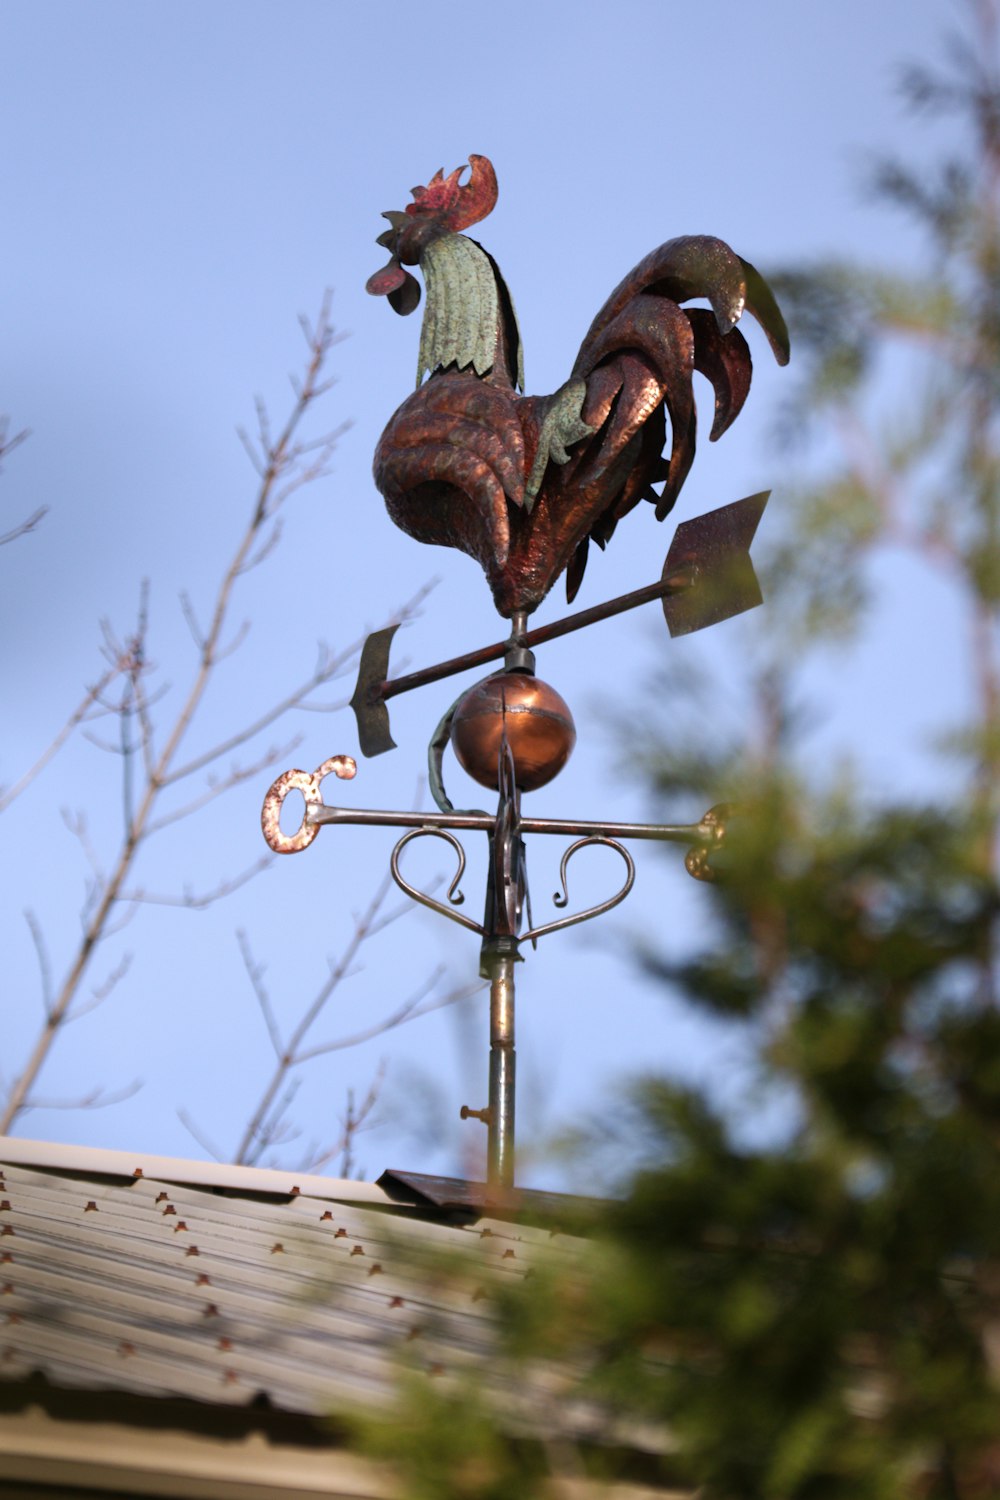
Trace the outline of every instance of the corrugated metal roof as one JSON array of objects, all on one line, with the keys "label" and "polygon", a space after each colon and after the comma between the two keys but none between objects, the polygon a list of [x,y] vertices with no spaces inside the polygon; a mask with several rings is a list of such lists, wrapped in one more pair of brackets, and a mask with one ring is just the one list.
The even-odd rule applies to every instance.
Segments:
[{"label": "corrugated metal roof", "polygon": [[245,1166],[177,1158],[137,1151],[133,1152],[12,1137],[0,1136],[0,1161],[83,1173],[90,1176],[101,1175],[130,1178],[143,1175],[168,1182],[181,1182],[217,1187],[237,1192],[313,1196],[340,1201],[387,1205],[391,1201],[382,1189],[375,1184],[348,1179],[337,1179],[280,1169]]},{"label": "corrugated metal roof", "polygon": [[[401,1350],[433,1375],[488,1368],[494,1344],[493,1315],[480,1287],[526,1274],[541,1254],[573,1260],[579,1244],[545,1230],[485,1219],[470,1227],[425,1221],[368,1185],[223,1168],[210,1168],[212,1181],[190,1181],[203,1166],[119,1153],[35,1150],[47,1160],[31,1164],[27,1143],[0,1143],[0,1380],[22,1381],[39,1372],[57,1388],[105,1390],[244,1406],[262,1397],[282,1411],[320,1416],[359,1402],[380,1404],[390,1396]],[[470,1273],[461,1278],[433,1273],[436,1257],[461,1251]],[[568,1424],[584,1431],[591,1423],[582,1409]]]}]

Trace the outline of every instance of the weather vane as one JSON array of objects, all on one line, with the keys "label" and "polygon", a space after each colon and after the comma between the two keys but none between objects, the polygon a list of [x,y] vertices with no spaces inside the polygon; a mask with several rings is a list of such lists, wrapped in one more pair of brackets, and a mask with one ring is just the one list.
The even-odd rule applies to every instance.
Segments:
[{"label": "weather vane", "polygon": [[[514,967],[523,944],[607,911],[625,898],[634,883],[635,865],[622,840],[655,839],[687,845],[686,868],[697,879],[712,879],[711,854],[726,837],[726,808],[716,806],[693,825],[628,824],[526,817],[520,795],[544,786],[562,770],[576,741],[572,716],[559,694],[535,675],[535,646],[658,598],[671,636],[690,633],[754,607],[762,600],[748,551],[768,497],[766,492],[724,506],[677,527],[659,581],[530,631],[527,620],[564,571],[569,603],[580,589],[591,541],[604,548],[620,520],[643,500],[653,502],[657,521],[671,512],[695,456],[694,371],[708,377],[716,398],[711,440],[731,426],[747,397],[752,371],[749,346],[736,325],[745,309],[757,318],[780,365],[788,362],[788,333],[774,297],[759,273],[716,237],[686,236],[670,240],[644,258],[616,287],[590,326],[568,380],[552,396],[525,397],[520,334],[510,293],[492,256],[460,231],[489,215],[497,200],[496,176],[487,157],[471,155],[467,183],[464,166],[414,189],[406,211],[385,213],[390,226],[379,238],[391,259],[366,285],[404,315],[420,301],[420,284],[404,267],[419,266],[427,289],[415,390],[392,415],[375,451],[374,476],[393,522],[419,541],[457,547],[480,562],[508,638],[403,677],[388,678],[393,626],[365,641],[353,703],[362,754],[371,757],[394,748],[386,703],[393,696],[502,658],[503,667],[465,692],[443,718],[430,743],[430,783],[438,813],[352,809],[325,805],[319,785],[327,774],[353,778],[357,763],[348,755],[333,756],[312,773],[287,770],[267,793],[262,814],[264,837],[275,852],[292,854],[310,845],[323,825],[362,824],[406,829],[390,854],[391,875],[410,897],[481,937],[481,972],[490,984],[489,1096],[486,1109],[461,1109],[488,1126],[488,1187],[495,1192],[514,1185]],[[620,855],[626,870],[620,889],[596,906],[533,926],[528,895],[524,839],[536,833],[566,838],[555,905],[566,908],[568,863],[583,846],[607,845]],[[445,902],[414,886],[401,874],[400,856],[411,841],[428,836],[446,840],[458,858]],[[465,857],[458,833],[484,832],[490,846],[483,922],[459,912]],[[470,777],[499,794],[496,815],[454,809],[443,787],[442,758],[448,743]],[[298,831],[286,836],[278,824],[282,803],[291,789],[301,792],[306,808]]]}]

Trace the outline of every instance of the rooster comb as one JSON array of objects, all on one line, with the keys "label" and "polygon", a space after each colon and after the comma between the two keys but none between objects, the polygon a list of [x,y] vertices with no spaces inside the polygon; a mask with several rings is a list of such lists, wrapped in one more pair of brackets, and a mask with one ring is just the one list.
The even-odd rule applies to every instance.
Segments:
[{"label": "rooster comb", "polygon": [[404,210],[408,216],[435,220],[448,230],[456,232],[485,218],[496,205],[498,193],[496,176],[489,158],[471,153],[468,160],[470,175],[467,183],[461,184],[459,180],[465,170],[464,164],[446,176],[440,168],[427,185],[414,187],[411,191],[414,201]]}]

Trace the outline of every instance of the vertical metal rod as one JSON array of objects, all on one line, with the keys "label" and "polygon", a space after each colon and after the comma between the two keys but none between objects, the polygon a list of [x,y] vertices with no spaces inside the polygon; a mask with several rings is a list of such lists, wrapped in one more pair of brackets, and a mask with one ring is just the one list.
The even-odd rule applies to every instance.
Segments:
[{"label": "vertical metal rod", "polygon": [[488,1187],[510,1188],[514,1182],[515,1130],[515,1067],[514,970],[515,958],[514,954],[492,954],[490,958],[490,1048],[488,1136]]}]

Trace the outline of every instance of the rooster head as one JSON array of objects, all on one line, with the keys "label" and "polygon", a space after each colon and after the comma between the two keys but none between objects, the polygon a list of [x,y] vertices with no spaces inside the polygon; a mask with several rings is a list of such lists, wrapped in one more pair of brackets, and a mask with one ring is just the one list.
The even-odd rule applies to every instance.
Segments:
[{"label": "rooster head", "polygon": [[485,218],[496,204],[498,193],[496,176],[491,161],[485,156],[470,154],[468,163],[470,174],[468,183],[459,182],[466,166],[458,167],[446,177],[440,168],[427,185],[414,187],[411,192],[414,201],[402,212],[390,211],[383,214],[391,226],[376,239],[392,253],[388,264],[369,278],[365,288],[373,295],[386,295],[395,311],[404,315],[414,311],[420,300],[419,283],[402,267],[418,264],[426,245],[443,235],[458,232]]}]

